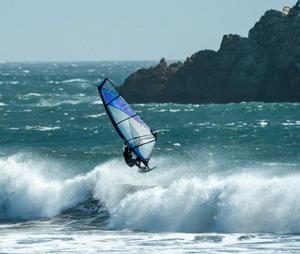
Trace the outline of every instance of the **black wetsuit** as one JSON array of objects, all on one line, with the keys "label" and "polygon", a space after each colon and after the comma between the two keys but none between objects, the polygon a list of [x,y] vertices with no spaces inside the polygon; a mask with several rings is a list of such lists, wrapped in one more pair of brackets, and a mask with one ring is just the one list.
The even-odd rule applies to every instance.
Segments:
[{"label": "black wetsuit", "polygon": [[123,154],[126,164],[130,167],[132,167],[136,165],[136,161],[134,158],[133,160],[131,148],[130,147],[126,145],[124,150]]},{"label": "black wetsuit", "polygon": [[138,156],[135,160],[132,155],[132,151],[131,147],[126,145],[124,149],[123,155],[126,163],[129,167],[137,166],[140,170],[144,170],[148,168],[146,167],[141,166],[141,162],[142,162]]}]

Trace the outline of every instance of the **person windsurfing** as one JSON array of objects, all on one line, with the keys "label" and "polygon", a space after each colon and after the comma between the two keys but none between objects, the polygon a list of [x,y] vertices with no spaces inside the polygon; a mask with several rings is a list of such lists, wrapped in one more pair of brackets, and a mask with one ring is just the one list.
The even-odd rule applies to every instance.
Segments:
[{"label": "person windsurfing", "polygon": [[133,152],[130,146],[129,145],[125,145],[123,153],[123,156],[126,163],[129,167],[137,166],[140,170],[145,170],[148,168],[141,165],[141,161],[138,157],[134,158],[133,157]]},{"label": "person windsurfing", "polygon": [[113,126],[125,145],[123,152],[123,154],[126,164],[130,167],[136,166],[139,168],[139,172],[145,173],[150,171],[156,167],[149,168],[148,164],[157,139],[156,135],[151,129],[125,100],[119,93],[108,78],[105,78],[98,87],[99,94],[102,100],[104,108]]}]

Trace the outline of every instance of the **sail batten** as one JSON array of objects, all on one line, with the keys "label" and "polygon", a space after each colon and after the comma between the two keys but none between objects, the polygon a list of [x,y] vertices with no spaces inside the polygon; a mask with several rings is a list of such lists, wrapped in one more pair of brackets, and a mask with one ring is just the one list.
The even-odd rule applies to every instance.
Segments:
[{"label": "sail batten", "polygon": [[149,160],[156,141],[156,137],[151,129],[131,107],[124,99],[114,87],[110,80],[106,79],[98,86],[99,93],[106,111],[112,123],[120,137],[123,139],[124,144],[129,145],[137,157],[138,156],[146,164]]}]

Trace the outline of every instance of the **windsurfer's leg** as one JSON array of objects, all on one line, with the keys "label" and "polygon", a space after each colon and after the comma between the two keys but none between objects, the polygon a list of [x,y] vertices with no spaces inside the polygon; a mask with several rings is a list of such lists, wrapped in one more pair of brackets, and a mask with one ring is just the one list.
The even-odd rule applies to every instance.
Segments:
[{"label": "windsurfer's leg", "polygon": [[142,161],[139,160],[138,163],[138,165],[137,165],[139,169],[139,170],[143,172],[143,171],[147,171],[149,169],[148,165],[147,165],[144,163],[143,162],[144,166],[142,165]]},{"label": "windsurfer's leg", "polygon": [[135,161],[135,165],[139,168],[141,168],[140,162],[137,158],[136,160],[133,161]]}]

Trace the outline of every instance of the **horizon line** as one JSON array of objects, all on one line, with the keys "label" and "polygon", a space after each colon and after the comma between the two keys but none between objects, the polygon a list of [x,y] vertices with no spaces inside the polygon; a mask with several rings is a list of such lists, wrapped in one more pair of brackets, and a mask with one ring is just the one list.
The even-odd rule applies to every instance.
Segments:
[{"label": "horizon line", "polygon": [[175,62],[180,61],[182,62],[186,60],[184,59],[168,59],[163,57],[159,59],[154,59],[136,60],[13,60],[5,61],[0,60],[0,64],[11,63],[91,63],[96,62],[94,63],[101,62],[158,62],[163,58],[168,62]]}]

